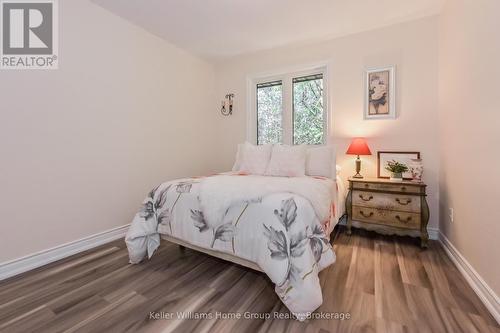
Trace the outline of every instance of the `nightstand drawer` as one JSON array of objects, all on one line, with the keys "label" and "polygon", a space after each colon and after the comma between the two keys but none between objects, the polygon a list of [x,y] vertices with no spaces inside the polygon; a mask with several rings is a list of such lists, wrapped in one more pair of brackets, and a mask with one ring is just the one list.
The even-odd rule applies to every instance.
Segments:
[{"label": "nightstand drawer", "polygon": [[398,227],[412,229],[418,229],[420,226],[420,221],[421,215],[416,213],[406,212],[391,211],[387,210],[365,207],[356,206],[352,205],[352,219],[361,221]]},{"label": "nightstand drawer", "polygon": [[422,193],[421,187],[416,185],[401,184],[395,183],[376,183],[364,182],[360,181],[352,183],[353,189],[364,190],[386,191],[393,192],[398,192],[407,193],[418,194]]},{"label": "nightstand drawer", "polygon": [[420,213],[421,209],[420,202],[420,197],[415,195],[396,194],[392,194],[363,191],[353,191],[352,198],[352,205],[383,209],[409,212]]}]

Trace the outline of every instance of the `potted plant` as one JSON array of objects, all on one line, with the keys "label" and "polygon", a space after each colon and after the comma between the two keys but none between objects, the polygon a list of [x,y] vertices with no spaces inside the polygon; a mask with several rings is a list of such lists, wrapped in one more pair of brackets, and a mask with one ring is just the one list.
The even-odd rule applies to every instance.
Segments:
[{"label": "potted plant", "polygon": [[390,181],[402,181],[403,179],[403,173],[407,172],[408,170],[408,166],[402,163],[400,163],[394,160],[386,162],[388,163],[385,169],[391,173]]}]

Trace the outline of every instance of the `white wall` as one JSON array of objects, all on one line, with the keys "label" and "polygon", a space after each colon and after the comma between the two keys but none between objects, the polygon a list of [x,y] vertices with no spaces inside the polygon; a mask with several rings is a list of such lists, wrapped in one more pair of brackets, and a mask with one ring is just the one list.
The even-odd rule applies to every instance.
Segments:
[{"label": "white wall", "polygon": [[[343,167],[342,174],[344,178],[354,175],[354,157],[344,154],[352,136],[363,136],[367,138],[370,147],[375,155],[367,158],[363,157],[363,168],[362,173],[366,176],[376,177],[376,151],[381,150],[420,151],[425,165],[424,179],[428,184],[428,197],[431,213],[430,227],[438,227],[438,172],[439,168],[438,141],[438,114],[437,109],[438,95],[438,17],[431,17],[425,19],[392,26],[313,44],[275,49],[224,60],[217,65],[217,98],[221,100],[226,93],[231,92],[236,93],[234,115],[230,117],[219,116],[219,144],[221,148],[218,168],[228,170],[234,161],[236,143],[244,141],[246,136],[246,79],[248,75],[270,72],[286,68],[326,61],[330,64],[329,85],[332,107],[333,125],[330,131],[329,141],[338,145],[337,163]],[[395,63],[397,67],[397,104],[398,116],[396,120],[363,120],[363,71],[364,67],[383,66]]]},{"label": "white wall", "polygon": [[[441,230],[496,293],[500,296],[500,267],[498,263],[500,255],[500,207],[499,203],[500,191],[500,157],[499,153],[500,137],[500,118],[498,77],[500,77],[500,2],[496,0],[449,0],[444,8],[440,21],[439,75],[440,147],[441,164],[440,181],[441,203]],[[448,212],[450,207],[454,208],[454,222],[449,221]]]},{"label": "white wall", "polygon": [[187,175],[205,174],[214,170],[209,148],[214,146],[213,133],[218,111],[213,107],[213,66],[206,63],[129,23],[86,0],[60,1],[60,69],[52,71],[0,71],[0,262],[15,258],[129,223],[149,189],[161,181]]}]

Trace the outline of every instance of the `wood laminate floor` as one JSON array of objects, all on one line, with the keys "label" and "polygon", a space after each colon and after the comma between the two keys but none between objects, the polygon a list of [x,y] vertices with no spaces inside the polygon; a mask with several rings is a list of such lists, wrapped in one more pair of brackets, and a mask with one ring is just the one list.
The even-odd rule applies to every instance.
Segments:
[{"label": "wood laminate floor", "polygon": [[[278,319],[215,319],[216,311],[230,316],[247,312],[259,316],[287,315],[288,311],[274,293],[273,286],[265,275],[188,249],[182,252],[178,246],[164,242],[152,260],[138,265],[128,265],[127,252],[123,241],[114,242],[10,279],[0,283],[0,332],[171,332],[332,332],[500,332],[497,324],[454,266],[437,242],[431,241],[429,250],[421,250],[411,238],[393,238],[357,230],[350,237],[341,232],[335,239],[336,263],[320,273],[324,301],[318,313],[343,313],[351,319],[310,319],[302,323],[294,320]],[[211,314],[214,318],[200,319],[177,319],[177,312]],[[164,318],[155,320],[149,318],[152,311]],[[172,312],[173,319],[167,319]]]}]

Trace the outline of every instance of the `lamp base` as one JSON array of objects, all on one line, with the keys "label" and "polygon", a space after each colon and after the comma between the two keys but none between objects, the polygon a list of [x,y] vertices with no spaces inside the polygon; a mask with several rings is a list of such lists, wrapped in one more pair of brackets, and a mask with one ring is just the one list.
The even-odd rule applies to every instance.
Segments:
[{"label": "lamp base", "polygon": [[352,177],[359,179],[364,177],[360,174],[361,168],[361,162],[360,157],[358,154],[356,161],[356,174]]}]

